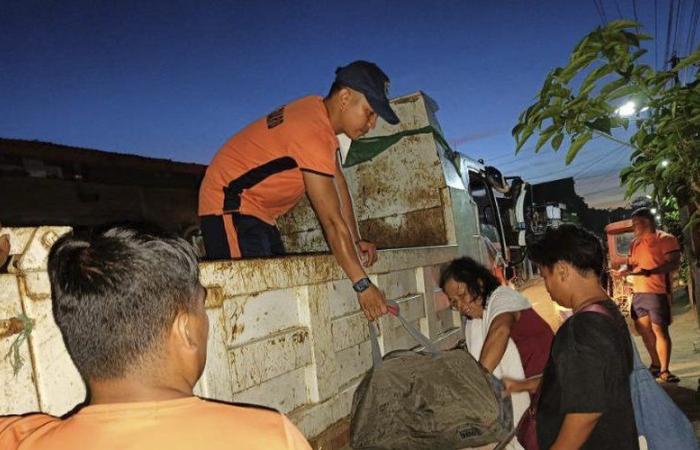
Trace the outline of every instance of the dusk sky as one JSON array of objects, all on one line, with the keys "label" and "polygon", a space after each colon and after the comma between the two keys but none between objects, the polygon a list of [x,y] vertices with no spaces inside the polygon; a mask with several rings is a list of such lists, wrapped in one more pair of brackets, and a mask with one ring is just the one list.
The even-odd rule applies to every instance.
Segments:
[{"label": "dusk sky", "polygon": [[[575,44],[602,21],[594,0],[448,1],[286,2],[266,1],[10,1],[0,0],[0,137],[41,140],[68,145],[207,164],[220,145],[243,126],[289,100],[309,94],[326,94],[336,67],[360,58],[377,62],[390,76],[392,97],[423,90],[439,104],[438,118],[448,139],[460,151],[534,182],[577,175],[577,190],[593,203],[603,206],[615,205],[621,198],[615,174],[627,162],[627,152],[600,138],[589,145],[571,167],[565,168],[562,155],[547,150],[536,156],[527,148],[517,158],[513,156],[514,143],[510,133],[519,113],[529,104],[550,69],[565,62]],[[634,18],[632,0],[602,1],[607,19]],[[637,0],[638,17],[649,34],[654,34],[654,0]],[[669,4],[658,1],[658,30],[665,33]],[[678,28],[685,43],[687,32],[685,13]],[[664,59],[661,42],[656,60]],[[654,61],[654,43],[648,56]]]}]

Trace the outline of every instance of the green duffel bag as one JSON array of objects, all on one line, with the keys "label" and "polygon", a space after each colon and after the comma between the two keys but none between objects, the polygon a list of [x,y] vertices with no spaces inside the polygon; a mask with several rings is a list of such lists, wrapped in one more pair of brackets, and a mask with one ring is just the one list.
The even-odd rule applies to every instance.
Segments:
[{"label": "green duffel bag", "polygon": [[422,351],[398,350],[381,357],[375,324],[369,324],[374,365],[359,385],[354,395],[351,414],[351,447],[356,450],[454,450],[479,446],[500,442],[499,449],[514,437],[511,397],[502,398],[502,383],[486,371],[469,353],[463,343],[448,351],[440,351],[423,335],[404,319],[397,311],[396,315],[406,329],[423,347]]}]

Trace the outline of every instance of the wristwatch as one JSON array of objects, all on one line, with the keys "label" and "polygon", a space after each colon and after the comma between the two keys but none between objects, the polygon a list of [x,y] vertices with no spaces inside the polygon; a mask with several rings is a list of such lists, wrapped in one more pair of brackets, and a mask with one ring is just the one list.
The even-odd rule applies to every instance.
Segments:
[{"label": "wristwatch", "polygon": [[358,293],[361,293],[368,289],[371,285],[372,284],[369,278],[366,277],[359,280],[353,284],[353,290]]}]

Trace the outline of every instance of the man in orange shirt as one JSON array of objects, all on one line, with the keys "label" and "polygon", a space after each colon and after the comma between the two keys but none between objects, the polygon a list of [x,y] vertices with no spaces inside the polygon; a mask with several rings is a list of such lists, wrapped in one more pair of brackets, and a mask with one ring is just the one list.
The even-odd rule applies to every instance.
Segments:
[{"label": "man in orange shirt", "polygon": [[672,344],[668,329],[671,322],[671,310],[670,306],[671,292],[670,274],[679,268],[681,256],[679,243],[674,236],[656,229],[654,214],[647,208],[638,208],[632,215],[635,238],[631,245],[627,268],[617,272],[619,276],[632,275],[633,295],[631,314],[637,330],[642,337],[652,361],[650,371],[662,381],[675,383],[680,380],[669,371],[670,359]]},{"label": "man in orange shirt", "polygon": [[376,245],[361,238],[347,185],[337,155],[339,144],[336,135],[343,133],[355,141],[375,127],[378,114],[391,125],[399,122],[387,99],[389,78],[377,65],[364,61],[356,61],[337,70],[335,80],[327,97],[308,96],[285,105],[249,125],[228,140],[214,157],[206,172],[199,194],[199,212],[207,257],[213,259],[261,257],[285,254],[281,236],[275,225],[276,219],[294,207],[306,192],[317,215],[330,249],[352,283],[367,319],[373,320],[387,312],[384,296],[369,280],[363,268],[371,265],[377,260]]},{"label": "man in orange shirt", "polygon": [[0,417],[0,450],[149,449],[188,450],[196,449],[221,450],[239,449],[256,450],[310,450],[310,446],[294,425],[283,415],[273,410],[239,406],[200,399],[193,395],[193,387],[205,367],[208,335],[208,320],[204,305],[206,292],[200,284],[197,258],[191,246],[183,239],[158,236],[130,229],[116,228],[87,240],[65,235],[55,243],[50,253],[48,266],[51,285],[53,314],[72,360],[89,388],[88,404],[66,419],[40,414]]}]

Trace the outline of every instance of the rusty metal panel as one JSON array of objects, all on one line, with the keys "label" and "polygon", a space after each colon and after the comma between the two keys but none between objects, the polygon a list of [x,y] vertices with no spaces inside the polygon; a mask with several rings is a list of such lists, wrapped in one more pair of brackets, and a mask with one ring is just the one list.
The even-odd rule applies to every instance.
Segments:
[{"label": "rusty metal panel", "polygon": [[236,375],[233,379],[233,392],[239,392],[262,383],[271,379],[311,364],[311,346],[309,340],[309,329],[298,327],[292,329],[273,334],[246,344],[229,347],[229,355],[233,370]]},{"label": "rusty metal panel", "polygon": [[294,289],[285,289],[262,292],[255,295],[243,295],[224,299],[223,318],[228,346],[240,345],[288,329],[300,326],[298,302]]},{"label": "rusty metal panel", "polygon": [[359,312],[343,317],[337,318],[332,321],[331,327],[333,339],[333,345],[334,351],[338,352],[358,344],[368,339],[369,335],[367,324],[367,320],[363,313]]},{"label": "rusty metal panel", "polygon": [[[339,351],[336,356],[339,369],[339,379],[338,381],[341,386],[353,381],[357,381],[371,368],[372,364],[371,345],[369,341],[364,341],[359,344]],[[367,329],[366,324],[363,328]]]},{"label": "rusty metal panel", "polygon": [[283,413],[287,413],[303,405],[307,404],[308,400],[306,381],[306,368],[300,368],[281,376],[274,378],[252,387],[244,391],[234,394],[234,401],[238,402],[258,404],[270,407],[277,409]]}]

